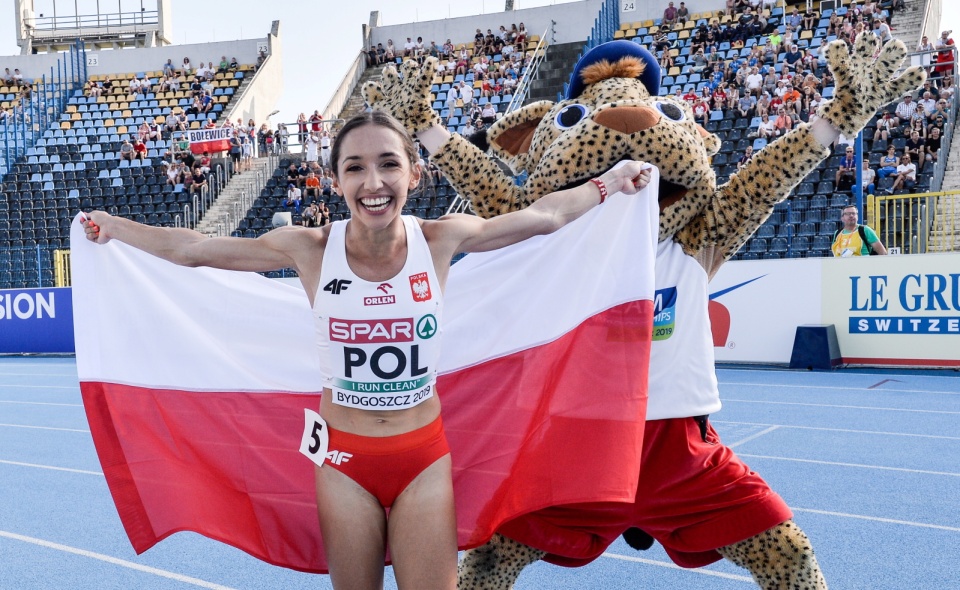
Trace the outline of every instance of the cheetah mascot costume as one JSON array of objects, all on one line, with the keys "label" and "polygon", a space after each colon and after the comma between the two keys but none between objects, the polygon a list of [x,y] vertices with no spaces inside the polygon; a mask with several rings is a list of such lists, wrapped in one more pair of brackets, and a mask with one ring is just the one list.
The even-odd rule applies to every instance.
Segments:
[{"label": "cheetah mascot costume", "polygon": [[[697,125],[690,109],[681,99],[659,96],[660,71],[654,56],[636,44],[619,40],[596,47],[577,64],[565,101],[535,102],[506,115],[470,141],[454,133],[430,156],[461,195],[468,196],[478,216],[489,217],[524,208],[543,195],[595,178],[623,159],[644,160],[660,169],[660,222],[655,285],[676,322],[655,339],[651,354],[648,411],[642,461],[635,503],[554,506],[504,524],[487,544],[466,552],[459,567],[459,589],[511,589],[523,567],[540,559],[566,566],[579,566],[597,558],[621,533],[634,548],[645,549],[656,539],[679,566],[698,567],[726,558],[747,569],[762,589],[819,589],[827,587],[808,538],[795,523],[785,502],[721,443],[706,417],[720,409],[707,307],[707,282],[770,215],[775,204],[831,153],[830,146],[840,133],[854,138],[879,108],[921,85],[926,74],[915,66],[895,76],[906,54],[904,43],[895,39],[881,48],[878,38],[868,33],[860,35],[851,51],[842,41],[828,44],[825,55],[836,80],[835,97],[820,107],[818,122],[802,124],[756,154],[730,181],[718,187],[710,159],[720,148],[720,139]],[[413,134],[443,125],[429,103],[436,62],[432,57],[422,66],[408,61],[401,77],[392,66],[384,71],[382,82],[370,82],[363,88],[367,104],[395,115]],[[489,156],[494,156],[516,173],[530,173],[520,185]]]}]

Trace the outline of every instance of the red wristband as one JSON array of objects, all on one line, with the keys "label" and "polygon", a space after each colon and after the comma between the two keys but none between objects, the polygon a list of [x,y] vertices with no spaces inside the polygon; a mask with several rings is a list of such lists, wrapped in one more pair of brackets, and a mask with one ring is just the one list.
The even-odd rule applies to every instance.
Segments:
[{"label": "red wristband", "polygon": [[600,199],[599,204],[602,204],[608,196],[608,192],[606,187],[603,181],[598,178],[594,178],[589,181],[596,185],[599,190],[600,194]]}]

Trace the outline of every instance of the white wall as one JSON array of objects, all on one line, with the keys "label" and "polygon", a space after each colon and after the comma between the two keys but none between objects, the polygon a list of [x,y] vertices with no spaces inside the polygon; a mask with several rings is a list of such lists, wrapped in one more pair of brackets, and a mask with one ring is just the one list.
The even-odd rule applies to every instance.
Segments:
[{"label": "white wall", "polygon": [[584,0],[550,6],[471,16],[378,27],[371,30],[371,44],[385,43],[392,38],[396,47],[402,48],[408,36],[415,39],[420,35],[427,45],[434,40],[440,46],[449,38],[455,43],[472,41],[477,27],[485,32],[488,28],[496,32],[502,24],[509,29],[511,24],[524,23],[529,34],[540,35],[552,22],[556,21],[554,43],[585,41],[602,4],[602,0]]},{"label": "white wall", "polygon": [[[263,38],[147,48],[112,50],[87,50],[88,64],[92,56],[97,57],[98,66],[88,65],[88,74],[111,74],[160,70],[167,59],[172,59],[174,64],[180,65],[184,56],[189,57],[193,65],[198,66],[200,61],[219,63],[221,56],[236,57],[239,62],[248,64],[255,63],[258,54],[257,47],[267,43],[267,36]],[[38,79],[45,75],[49,78],[52,66],[56,77],[56,61],[61,58],[68,61],[64,54],[38,54],[0,57],[0,67],[19,68],[24,77],[30,79]]]}]

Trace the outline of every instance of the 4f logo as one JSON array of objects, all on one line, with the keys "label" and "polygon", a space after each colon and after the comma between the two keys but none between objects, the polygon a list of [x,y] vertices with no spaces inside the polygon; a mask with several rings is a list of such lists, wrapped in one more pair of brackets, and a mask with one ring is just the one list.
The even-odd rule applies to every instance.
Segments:
[{"label": "4f logo", "polygon": [[414,301],[419,302],[426,301],[431,299],[431,291],[427,273],[423,272],[409,277],[409,280]]},{"label": "4f logo", "polygon": [[390,283],[381,283],[377,288],[378,291],[382,291],[384,294],[388,294],[390,289],[394,288],[393,287]]},{"label": "4f logo", "polygon": [[329,292],[334,295],[339,295],[343,291],[348,290],[348,285],[352,283],[352,280],[340,279],[333,279],[325,286],[322,291]]},{"label": "4f logo", "polygon": [[333,450],[328,452],[327,452],[325,456],[332,464],[339,465],[343,463],[348,462],[351,457],[352,459],[352,454],[341,451]]}]

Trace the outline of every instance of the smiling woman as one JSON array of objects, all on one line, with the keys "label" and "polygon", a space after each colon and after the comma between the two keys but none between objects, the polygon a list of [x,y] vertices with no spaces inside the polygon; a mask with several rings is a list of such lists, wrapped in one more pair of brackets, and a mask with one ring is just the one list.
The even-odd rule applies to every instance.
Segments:
[{"label": "smiling woman", "polygon": [[[638,162],[628,162],[579,187],[549,194],[527,209],[490,220],[467,215],[450,215],[431,221],[400,215],[409,193],[421,180],[417,151],[409,134],[392,117],[376,110],[349,120],[340,132],[332,150],[333,188],[342,195],[351,213],[350,219],[314,229],[292,226],[279,228],[256,239],[205,237],[189,229],[148,227],[96,210],[83,222],[87,239],[103,244],[113,238],[180,265],[259,271],[288,267],[295,268],[312,306],[321,367],[324,380],[319,414],[311,413],[300,450],[314,461],[318,516],[330,574],[335,588],[381,588],[387,543],[399,588],[453,588],[456,583],[457,537],[450,454],[440,415],[440,403],[436,390],[444,291],[452,257],[459,253],[489,251],[559,229],[602,202],[609,193],[637,194],[650,181],[650,171]],[[426,145],[450,137],[444,128],[436,126],[417,134]]]}]

